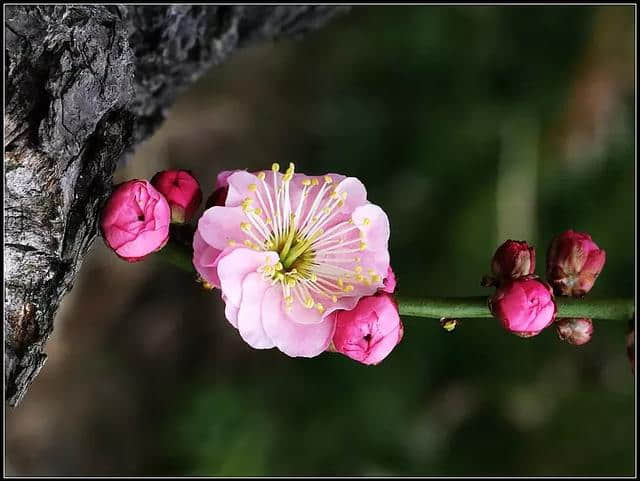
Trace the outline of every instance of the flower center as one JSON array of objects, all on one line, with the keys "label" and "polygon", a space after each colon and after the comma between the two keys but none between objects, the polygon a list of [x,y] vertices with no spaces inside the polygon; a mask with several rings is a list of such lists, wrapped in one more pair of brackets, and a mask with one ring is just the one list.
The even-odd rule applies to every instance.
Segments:
[{"label": "flower center", "polygon": [[[267,173],[263,171],[256,174],[259,182],[246,187],[253,196],[245,198],[241,205],[247,221],[240,224],[240,229],[248,236],[242,243],[247,247],[259,251],[277,252],[279,259],[273,266],[268,259],[259,270],[267,281],[282,286],[285,303],[289,308],[296,299],[307,308],[315,308],[320,312],[325,311],[321,298],[328,299],[332,302],[354,290],[354,283],[358,282],[370,285],[381,281],[380,276],[371,270],[367,271],[370,276],[365,276],[357,254],[367,248],[363,235],[352,219],[342,211],[348,192],[339,190],[334,185],[334,179],[327,174],[322,182],[317,178],[303,178],[300,186],[296,186],[292,192],[291,183],[296,168],[292,162],[284,174],[279,174],[280,166],[276,162],[272,166],[272,182],[267,182]],[[230,241],[230,245],[237,245],[237,241]],[[353,270],[346,267],[355,263]],[[369,220],[365,219],[364,225],[368,225]]]}]

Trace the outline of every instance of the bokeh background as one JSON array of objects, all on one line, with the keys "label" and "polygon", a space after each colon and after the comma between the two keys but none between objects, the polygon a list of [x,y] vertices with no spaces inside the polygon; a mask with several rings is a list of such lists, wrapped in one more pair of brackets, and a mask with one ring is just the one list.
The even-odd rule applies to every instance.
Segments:
[{"label": "bokeh background", "polygon": [[[116,172],[116,181],[151,175],[171,166],[194,170],[208,196],[221,169],[268,167],[273,161],[294,162],[305,173],[339,172],[361,178],[369,190],[369,199],[386,209],[392,225],[391,254],[402,295],[488,295],[478,284],[496,247],[507,238],[526,239],[538,247],[540,273],[549,239],[567,228],[588,231],[609,256],[591,296],[635,295],[634,6],[497,7],[361,6],[302,40],[285,40],[240,51],[181,96],[163,127]],[[452,334],[440,328],[437,320],[405,318],[405,339],[381,365],[369,368],[329,352],[315,359],[291,359],[274,350],[252,351],[225,320],[219,293],[202,290],[192,277],[155,256],[132,266],[119,260],[97,239],[71,292],[64,300],[47,351],[50,359],[20,407],[6,411],[6,474],[32,475],[632,475],[635,471],[635,385],[625,352],[626,322],[596,321],[593,341],[579,348],[560,342],[552,328],[529,340],[506,333],[495,320],[466,320]]]}]

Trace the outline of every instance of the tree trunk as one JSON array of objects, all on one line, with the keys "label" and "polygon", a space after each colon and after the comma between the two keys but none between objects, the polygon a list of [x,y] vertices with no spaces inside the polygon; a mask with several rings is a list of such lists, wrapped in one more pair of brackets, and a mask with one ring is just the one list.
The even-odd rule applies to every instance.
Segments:
[{"label": "tree trunk", "polygon": [[71,289],[78,269],[96,235],[100,209],[111,191],[112,176],[117,163],[161,124],[165,111],[180,91],[212,66],[222,62],[234,49],[259,41],[300,34],[319,27],[347,7],[301,6],[5,6],[5,221],[5,398],[12,407],[19,403],[46,360],[44,345],[53,328],[53,319],[62,297]]}]

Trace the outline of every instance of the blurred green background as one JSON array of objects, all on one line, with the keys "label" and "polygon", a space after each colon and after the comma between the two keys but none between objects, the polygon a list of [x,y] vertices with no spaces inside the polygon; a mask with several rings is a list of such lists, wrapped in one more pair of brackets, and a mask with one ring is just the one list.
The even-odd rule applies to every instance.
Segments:
[{"label": "blurred green background", "polygon": [[[549,239],[569,227],[588,232],[607,253],[607,263],[590,296],[635,295],[634,6],[494,7],[361,6],[301,40],[285,40],[237,52],[231,60],[210,72],[180,98],[162,128],[116,173],[116,180],[150,176],[170,166],[193,169],[208,196],[220,169],[268,167],[273,161],[296,162],[297,171],[313,174],[336,172],[359,177],[369,189],[369,199],[386,209],[392,226],[390,249],[401,295],[480,295],[490,293],[478,285],[496,247],[507,238],[526,239],[538,247],[538,271],[541,275]],[[434,320],[405,318],[405,339],[381,365],[369,368],[332,353],[312,359],[291,359],[277,351],[251,350],[225,320],[218,292],[203,291],[190,277],[155,257],[133,266],[120,261],[97,239],[71,294],[65,299],[48,348],[49,360],[21,407],[7,412],[6,434],[8,474],[71,475],[632,475],[635,471],[635,385],[625,353],[626,322],[596,321],[593,341],[579,348],[561,342],[552,328],[529,340],[510,335],[492,320],[467,320],[449,334]]]}]

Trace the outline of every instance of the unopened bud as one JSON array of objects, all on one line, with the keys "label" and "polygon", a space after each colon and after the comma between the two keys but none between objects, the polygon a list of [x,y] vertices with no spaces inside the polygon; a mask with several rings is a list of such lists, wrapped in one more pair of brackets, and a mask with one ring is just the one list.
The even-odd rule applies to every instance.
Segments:
[{"label": "unopened bud", "polygon": [[526,241],[522,241],[506,240],[496,251],[493,257],[491,267],[494,278],[498,285],[505,281],[531,275],[535,272],[535,266],[536,256],[534,247],[529,245]]},{"label": "unopened bud", "polygon": [[599,248],[588,234],[568,230],[553,239],[547,254],[547,279],[558,295],[578,297],[582,297],[591,290],[604,265],[606,256],[605,251]]},{"label": "unopened bud", "polygon": [[335,317],[336,326],[332,341],[333,348],[338,352],[352,359],[367,365],[376,365],[386,358],[389,354],[402,339],[404,330],[398,311],[396,302],[393,296],[383,291],[374,295],[361,298],[353,309],[336,311]]},{"label": "unopened bud", "polygon": [[171,209],[171,222],[181,224],[190,221],[202,201],[202,193],[197,179],[188,170],[168,170],[156,173],[150,182],[166,199]]},{"label": "unopened bud", "polygon": [[591,340],[593,332],[593,323],[591,319],[587,318],[561,318],[556,320],[555,324],[558,335],[560,339],[569,343],[577,346],[585,344]]},{"label": "unopened bud", "polygon": [[105,243],[110,248],[120,257],[130,262],[135,262],[143,259],[150,254],[162,248],[167,242],[169,238],[170,208],[164,196],[159,192],[146,180],[133,179],[117,186],[109,198],[102,212],[100,226]]},{"label": "unopened bud", "polygon": [[495,293],[489,300],[489,308],[494,317],[501,321],[505,329],[521,337],[528,337],[535,336],[554,321],[556,313],[556,307],[552,290],[549,285],[537,279],[531,278],[523,278],[506,282],[497,289]]}]

